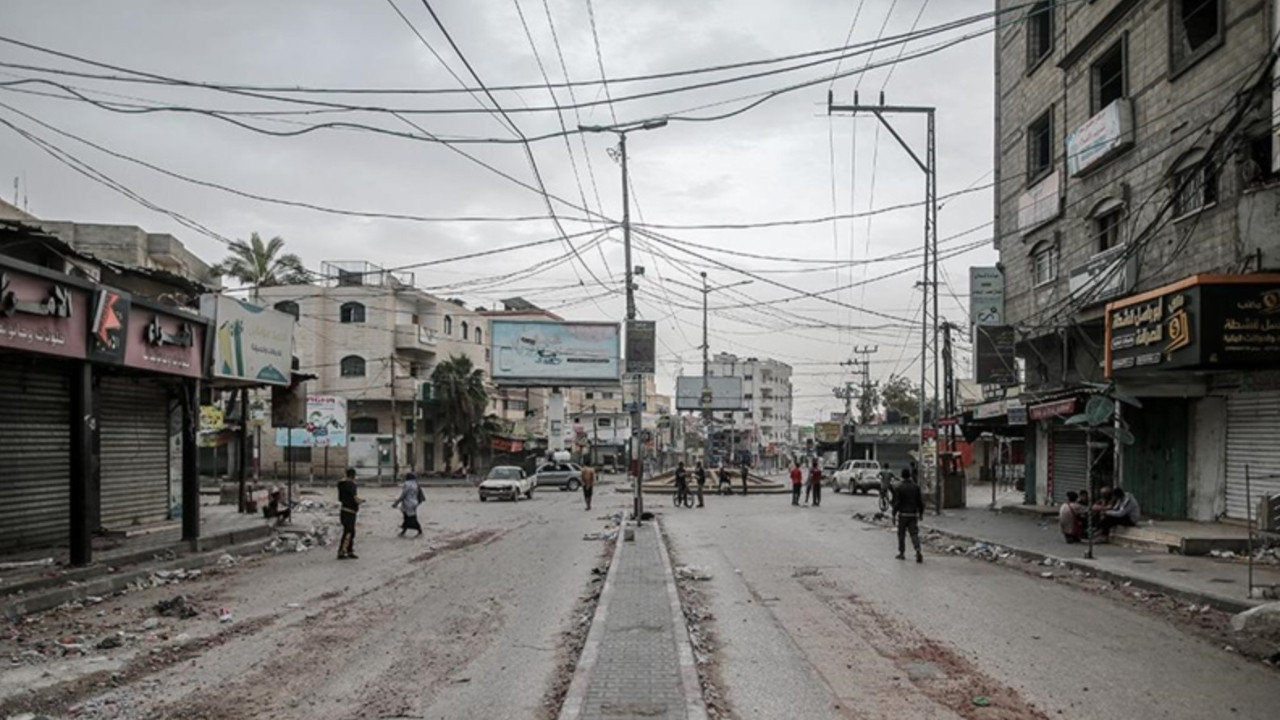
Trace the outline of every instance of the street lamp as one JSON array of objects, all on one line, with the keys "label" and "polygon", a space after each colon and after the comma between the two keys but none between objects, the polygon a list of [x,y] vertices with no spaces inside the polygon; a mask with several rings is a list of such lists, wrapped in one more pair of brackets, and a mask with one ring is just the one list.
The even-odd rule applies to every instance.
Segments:
[{"label": "street lamp", "polygon": [[[618,136],[621,171],[623,212],[622,219],[624,250],[626,296],[626,321],[636,320],[631,245],[631,229],[629,211],[629,182],[626,147],[627,132],[659,129],[666,126],[669,122],[664,117],[628,124],[604,126],[579,125],[578,131],[596,133],[613,133]],[[640,522],[643,511],[642,486],[643,465],[639,462],[642,415],[643,377],[636,373],[636,393],[630,414],[631,426],[630,459],[635,468],[634,503],[633,513],[636,523]]]}]

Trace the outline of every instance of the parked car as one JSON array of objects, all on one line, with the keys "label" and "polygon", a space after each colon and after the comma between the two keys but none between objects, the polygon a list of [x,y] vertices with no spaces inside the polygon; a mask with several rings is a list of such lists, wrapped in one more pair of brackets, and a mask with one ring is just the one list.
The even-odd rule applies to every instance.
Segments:
[{"label": "parked car", "polygon": [[581,466],[571,463],[546,463],[538,467],[535,476],[537,486],[556,487],[564,490],[577,491],[581,486]]},{"label": "parked car", "polygon": [[835,472],[832,482],[832,489],[837,492],[845,491],[866,494],[880,490],[882,466],[877,460],[848,460]]},{"label": "parked car", "polygon": [[509,498],[514,501],[518,501],[521,495],[530,500],[537,485],[536,476],[528,476],[522,468],[515,466],[496,466],[491,469],[486,477],[478,486],[479,498],[482,502],[491,497],[504,498]]}]

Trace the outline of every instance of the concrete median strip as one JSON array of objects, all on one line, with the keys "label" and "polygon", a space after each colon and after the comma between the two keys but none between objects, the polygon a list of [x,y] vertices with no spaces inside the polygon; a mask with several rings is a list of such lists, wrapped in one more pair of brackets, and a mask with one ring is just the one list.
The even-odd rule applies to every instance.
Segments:
[{"label": "concrete median strip", "polygon": [[559,716],[559,720],[578,720],[582,715],[583,706],[591,678],[599,657],[600,647],[606,631],[608,610],[616,591],[616,572],[625,542],[616,542],[614,551],[587,638],[582,649],[574,675],[567,692]]},{"label": "concrete median strip", "polygon": [[686,708],[686,717],[690,720],[704,720],[708,717],[703,697],[694,654],[681,604],[673,568],[658,520],[654,518],[654,530],[658,537],[658,543],[664,567],[667,590],[670,600],[682,684],[685,692]]}]

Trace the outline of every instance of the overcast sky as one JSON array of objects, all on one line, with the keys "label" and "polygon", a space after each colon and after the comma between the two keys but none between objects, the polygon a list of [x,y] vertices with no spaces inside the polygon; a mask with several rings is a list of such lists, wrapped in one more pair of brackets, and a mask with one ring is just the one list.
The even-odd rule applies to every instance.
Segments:
[{"label": "overcast sky", "polygon": [[[992,178],[992,20],[914,41],[905,47],[906,57],[969,33],[976,38],[895,66],[902,44],[840,60],[840,73],[883,62],[889,65],[829,81],[838,63],[631,101],[628,96],[778,69],[804,60],[691,76],[600,85],[601,67],[610,79],[711,67],[840,47],[894,36],[989,11],[992,3],[973,0],[698,0],[436,0],[430,6],[485,86],[541,85],[540,61],[552,83],[580,82],[573,90],[495,90],[493,96],[524,136],[667,116],[700,117],[735,110],[765,92],[820,79],[725,120],[686,122],[628,136],[634,223],[650,225],[740,224],[823,217],[923,201],[924,174],[873,117],[827,117],[828,86],[838,102],[875,102],[882,88],[890,104],[937,106],[938,193],[989,186]],[[328,260],[365,260],[385,266],[409,265],[600,229],[579,206],[617,222],[621,217],[620,169],[610,155],[613,135],[575,135],[532,142],[537,178],[520,143],[441,145],[421,137],[516,139],[483,94],[294,94],[290,97],[377,109],[316,113],[325,108],[208,90],[62,76],[3,65],[0,82],[45,77],[128,111],[147,105],[292,114],[226,116],[277,134],[327,122],[359,124],[420,138],[400,137],[351,128],[327,128],[290,137],[268,136],[207,115],[185,112],[123,113],[32,93],[67,95],[64,89],[29,83],[0,88],[0,118],[36,135],[166,211],[181,214],[224,239],[279,235],[316,271]],[[700,374],[701,295],[677,282],[697,284],[704,269],[715,286],[754,278],[752,284],[711,294],[711,351],[780,359],[794,365],[796,423],[810,422],[842,407],[831,388],[851,377],[840,364],[857,346],[878,346],[871,374],[919,376],[919,256],[861,265],[860,260],[920,251],[924,213],[918,206],[851,220],[756,229],[663,229],[661,242],[636,231],[633,262],[646,268],[637,294],[640,316],[659,321],[660,388],[671,390],[675,374]],[[223,85],[453,90],[477,84],[421,0],[231,0],[226,2],[7,0],[0,7],[0,36],[136,71]],[[517,294],[574,320],[614,320],[623,317],[621,231],[614,228],[593,245],[594,234],[555,243],[412,271],[417,285],[482,307]],[[224,244],[79,174],[6,126],[0,126],[0,189],[33,213],[45,219],[128,224],[175,234],[210,263],[224,256]],[[939,215],[942,254],[981,245],[944,262],[941,316],[964,323],[969,265],[992,265],[990,189],[945,200]],[[522,222],[429,222],[344,216],[268,203],[177,180],[54,133],[15,110],[109,150],[185,176],[254,194],[339,209],[429,217],[538,218]],[[0,42],[0,62],[110,75],[122,74]],[[891,122],[922,157],[925,139],[923,117],[896,117]],[[550,220],[539,182],[554,196],[560,227]],[[467,114],[390,114],[384,110],[466,110]],[[576,112],[514,112],[577,103]],[[796,294],[770,282],[824,295],[779,302]],[[961,351],[961,373],[969,372],[968,352]],[[769,301],[760,308],[722,307]]]}]

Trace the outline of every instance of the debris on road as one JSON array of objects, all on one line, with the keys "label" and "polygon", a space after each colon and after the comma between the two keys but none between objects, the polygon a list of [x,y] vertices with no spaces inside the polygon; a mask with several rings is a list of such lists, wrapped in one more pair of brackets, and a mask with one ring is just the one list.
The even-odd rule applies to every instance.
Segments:
[{"label": "debris on road", "polygon": [[677,579],[681,580],[698,581],[707,581],[711,580],[711,576],[705,569],[695,566],[686,566],[682,565],[675,568],[675,572]]},{"label": "debris on road", "polygon": [[180,595],[166,600],[162,600],[155,604],[154,609],[161,617],[176,617],[180,619],[188,619],[196,617],[199,613],[198,609],[190,604],[186,596]]},{"label": "debris on road", "polygon": [[1238,633],[1246,633],[1264,635],[1280,635],[1280,602],[1274,602],[1258,606],[1233,616],[1231,620],[1231,628]]},{"label": "debris on road", "polygon": [[219,611],[219,621],[222,623],[229,623],[233,621],[233,613],[228,609],[224,608]]},{"label": "debris on road", "polygon": [[313,525],[310,529],[294,527],[277,528],[276,537],[266,546],[266,551],[275,554],[290,552],[305,552],[314,547],[323,547],[331,544],[330,525]]},{"label": "debris on road", "polygon": [[37,560],[27,561],[17,561],[0,563],[0,571],[46,567],[54,565],[54,559],[51,557]]}]

